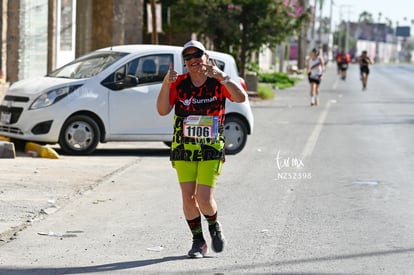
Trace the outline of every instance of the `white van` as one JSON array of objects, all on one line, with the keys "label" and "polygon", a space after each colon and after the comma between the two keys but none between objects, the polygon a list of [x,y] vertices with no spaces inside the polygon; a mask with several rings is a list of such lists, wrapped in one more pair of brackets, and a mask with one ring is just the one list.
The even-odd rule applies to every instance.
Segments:
[{"label": "white van", "polygon": [[[19,140],[38,142],[44,144],[59,144],[64,153],[80,155],[92,153],[100,142],[121,141],[158,141],[168,143],[172,140],[173,113],[164,117],[157,114],[156,101],[163,79],[172,61],[177,72],[182,73],[185,69],[181,55],[182,47],[157,45],[124,45],[105,48],[87,54],[43,77],[18,81],[9,87],[0,106],[0,135]],[[253,115],[247,99],[244,103],[234,103],[227,100],[225,125],[226,149],[227,154],[235,154],[241,151],[245,145],[248,135],[253,132]],[[234,79],[239,79],[236,65],[233,56],[208,50],[209,55],[223,71]]]}]

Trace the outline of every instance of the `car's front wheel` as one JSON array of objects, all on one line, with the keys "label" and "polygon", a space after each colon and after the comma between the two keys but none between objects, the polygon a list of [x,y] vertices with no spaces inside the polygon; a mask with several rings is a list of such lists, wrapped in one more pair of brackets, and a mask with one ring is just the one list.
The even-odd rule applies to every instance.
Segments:
[{"label": "car's front wheel", "polygon": [[230,155],[239,153],[244,147],[246,143],[247,139],[248,132],[246,124],[242,119],[236,116],[226,116],[225,121],[224,127],[225,143],[225,148],[226,154],[230,154]]},{"label": "car's front wheel", "polygon": [[100,140],[100,132],[99,127],[95,120],[85,115],[76,115],[69,118],[64,124],[61,130],[59,141],[59,144],[64,153],[75,155],[84,155],[92,153],[96,148]]}]

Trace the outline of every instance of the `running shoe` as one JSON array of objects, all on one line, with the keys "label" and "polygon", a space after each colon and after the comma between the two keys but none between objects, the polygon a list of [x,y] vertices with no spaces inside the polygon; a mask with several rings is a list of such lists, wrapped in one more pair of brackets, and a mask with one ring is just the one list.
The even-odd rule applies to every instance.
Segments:
[{"label": "running shoe", "polygon": [[217,253],[222,252],[224,248],[225,244],[225,239],[223,234],[222,233],[221,223],[217,222],[213,225],[209,226],[209,229],[210,235],[212,239],[212,250]]},{"label": "running shoe", "polygon": [[203,258],[206,253],[207,253],[208,249],[207,245],[206,245],[205,241],[199,240],[193,240],[193,242],[191,250],[189,250],[188,255],[189,258]]}]

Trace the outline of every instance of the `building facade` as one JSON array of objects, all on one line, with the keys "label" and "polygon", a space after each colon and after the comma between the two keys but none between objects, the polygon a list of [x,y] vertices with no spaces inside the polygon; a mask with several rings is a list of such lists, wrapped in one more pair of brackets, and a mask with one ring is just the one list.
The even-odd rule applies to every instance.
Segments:
[{"label": "building facade", "polygon": [[144,0],[1,0],[0,10],[2,17],[0,24],[1,36],[0,78],[4,81],[12,83],[18,80],[31,77],[41,76],[81,55],[96,49],[119,44],[137,44],[143,42],[143,30]]}]

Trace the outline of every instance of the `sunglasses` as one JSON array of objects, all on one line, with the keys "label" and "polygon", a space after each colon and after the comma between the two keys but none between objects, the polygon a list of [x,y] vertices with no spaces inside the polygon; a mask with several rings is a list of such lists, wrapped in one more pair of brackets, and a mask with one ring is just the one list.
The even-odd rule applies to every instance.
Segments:
[{"label": "sunglasses", "polygon": [[183,55],[183,59],[186,61],[188,61],[192,59],[193,58],[201,58],[204,54],[204,52],[202,51],[197,51],[197,52],[190,54]]}]

